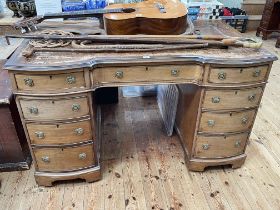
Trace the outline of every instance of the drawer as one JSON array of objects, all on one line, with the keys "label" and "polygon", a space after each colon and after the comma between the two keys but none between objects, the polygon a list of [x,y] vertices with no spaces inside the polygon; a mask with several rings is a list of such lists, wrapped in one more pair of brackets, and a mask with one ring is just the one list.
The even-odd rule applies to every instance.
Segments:
[{"label": "drawer", "polygon": [[177,66],[171,65],[165,65],[163,66],[153,66],[147,67],[143,66],[129,67],[100,68],[95,69],[93,72],[93,80],[98,80],[95,82],[109,83],[113,82],[122,83],[126,83],[139,82],[168,81],[172,82],[173,81],[197,81],[197,82],[202,80],[202,67],[198,65],[189,65],[183,66],[175,65]]},{"label": "drawer", "polygon": [[42,92],[58,90],[60,91],[64,91],[68,89],[72,89],[70,90],[73,91],[73,89],[78,89],[85,88],[86,86],[85,82],[84,73],[82,72],[77,72],[73,73],[53,74],[44,75],[40,75],[16,74],[15,77],[17,87],[19,91],[42,91]]},{"label": "drawer", "polygon": [[244,108],[257,107],[259,104],[262,95],[262,91],[263,91],[262,87],[257,87],[259,88],[255,88],[236,90],[206,90],[203,103],[203,108],[208,109],[227,109]]},{"label": "drawer", "polygon": [[250,134],[246,133],[242,133],[242,134],[231,135],[219,136],[208,136],[198,135],[196,142],[196,145],[194,153],[194,157],[197,158],[223,158],[235,156],[239,155],[244,153],[247,140]]},{"label": "drawer", "polygon": [[200,132],[221,133],[232,132],[237,132],[246,131],[250,129],[253,123],[256,111],[257,110],[245,110],[247,111],[233,112],[203,112],[201,118],[199,129]]},{"label": "drawer", "polygon": [[36,161],[37,166],[39,171],[46,171],[53,172],[66,171],[77,170],[83,168],[89,167],[94,165],[94,160],[93,143],[75,147],[55,148],[34,148],[33,150]]},{"label": "drawer", "polygon": [[91,123],[89,119],[85,121],[75,122],[64,123],[50,124],[28,123],[26,124],[28,133],[30,138],[31,144],[45,145],[68,144],[77,143],[85,141],[93,140],[92,135]]},{"label": "drawer", "polygon": [[266,76],[268,71],[268,65],[264,65],[266,66],[251,67],[241,68],[211,68],[210,71],[209,77],[208,79],[209,83],[222,83],[220,84],[229,83],[242,83],[259,82],[263,82],[266,80]]},{"label": "drawer", "polygon": [[24,118],[30,120],[50,120],[71,119],[89,115],[89,111],[88,98],[85,96],[78,96],[80,97],[60,98],[53,97],[51,98],[31,98],[33,99],[26,98],[22,98],[18,100],[20,104]]}]

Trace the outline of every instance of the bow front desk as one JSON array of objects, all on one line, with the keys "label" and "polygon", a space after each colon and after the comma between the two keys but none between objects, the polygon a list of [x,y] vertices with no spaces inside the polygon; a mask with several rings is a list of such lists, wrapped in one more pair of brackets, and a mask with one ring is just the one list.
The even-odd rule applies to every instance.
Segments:
[{"label": "bow front desk", "polygon": [[[51,186],[54,181],[81,178],[89,182],[101,179],[99,146],[101,138],[100,129],[100,110],[94,101],[94,91],[98,88],[136,85],[177,84],[179,91],[179,100],[175,126],[183,147],[188,169],[194,171],[203,171],[207,166],[229,165],[236,169],[243,164],[246,158],[245,149],[269,75],[272,64],[276,57],[263,49],[258,50],[241,48],[187,50],[176,51],[131,54],[125,53],[70,53],[38,52],[28,59],[22,56],[22,52],[28,47],[28,42],[24,42],[7,62],[5,67],[9,72],[21,117],[33,156],[35,167],[35,177],[38,185]],[[200,25],[200,31],[210,34],[241,36],[237,32],[218,22]]]}]

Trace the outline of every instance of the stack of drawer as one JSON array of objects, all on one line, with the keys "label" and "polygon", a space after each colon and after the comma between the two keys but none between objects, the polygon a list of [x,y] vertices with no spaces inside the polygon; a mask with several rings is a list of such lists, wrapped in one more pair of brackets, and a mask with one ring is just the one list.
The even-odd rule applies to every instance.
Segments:
[{"label": "stack of drawer", "polygon": [[[206,81],[206,86],[202,92],[201,107],[201,112],[199,118],[199,124],[197,128],[197,133],[193,149],[192,158],[197,159],[209,159],[208,164],[201,164],[200,167],[195,167],[195,170],[204,170],[204,167],[211,165],[219,165],[219,162],[224,162],[223,158],[230,158],[239,156],[243,157],[245,152],[246,144],[249,137],[263,92],[268,73],[269,65],[262,65],[264,66],[235,68],[215,67],[210,67]],[[232,164],[233,168],[238,167],[243,164],[245,158],[241,158],[239,162]]]},{"label": "stack of drawer", "polygon": [[92,98],[91,93],[86,93],[86,90],[90,88],[90,84],[86,81],[84,71],[76,71],[73,73],[62,73],[58,72],[53,74],[48,73],[39,74],[27,73],[21,74],[17,73],[11,75],[14,79],[14,88],[18,94],[16,100],[21,113],[21,117],[29,140],[29,144],[32,151],[36,170],[35,175],[36,180],[39,185],[51,186],[53,181],[79,178],[86,179],[86,181],[94,181],[100,177],[99,166],[97,159],[98,148],[95,133],[97,115],[95,107],[92,104]]}]

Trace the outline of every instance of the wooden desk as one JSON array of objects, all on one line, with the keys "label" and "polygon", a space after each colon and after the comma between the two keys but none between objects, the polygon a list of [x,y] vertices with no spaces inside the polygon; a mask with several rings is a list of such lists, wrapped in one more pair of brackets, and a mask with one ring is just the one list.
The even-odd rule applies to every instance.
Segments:
[{"label": "wooden desk", "polygon": [[[60,54],[50,53],[37,53],[28,60],[21,56],[21,51],[27,47],[25,42],[10,59],[6,64],[5,68],[9,70],[18,106],[33,155],[36,170],[35,177],[39,185],[51,186],[53,181],[81,178],[89,182],[100,179],[99,146],[101,138],[100,131],[100,110],[95,106],[93,94],[97,88],[117,86],[159,84],[178,84],[180,96],[176,121],[176,129],[181,139],[186,156],[188,168],[195,171],[203,171],[205,167],[210,166],[230,164],[234,168],[240,167],[246,159],[245,149],[272,64],[276,57],[263,49],[257,50],[240,48],[191,50],[140,54],[116,53],[107,54],[97,53],[93,54],[69,53]],[[195,27],[203,34],[219,34],[235,36],[241,36],[238,32],[217,20],[212,22],[198,22]]]}]

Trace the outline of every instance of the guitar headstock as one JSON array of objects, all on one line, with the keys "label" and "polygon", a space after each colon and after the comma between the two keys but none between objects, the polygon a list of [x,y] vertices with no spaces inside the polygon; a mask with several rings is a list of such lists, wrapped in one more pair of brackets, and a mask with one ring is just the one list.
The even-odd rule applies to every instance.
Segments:
[{"label": "guitar headstock", "polygon": [[37,30],[37,26],[36,25],[40,23],[44,20],[43,16],[36,16],[34,17],[26,18],[19,21],[14,24],[14,26],[16,29],[20,29],[22,33],[26,33],[31,31],[35,31]]}]

